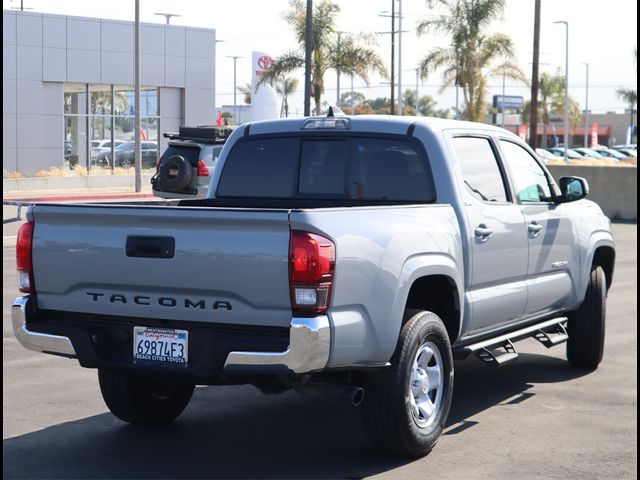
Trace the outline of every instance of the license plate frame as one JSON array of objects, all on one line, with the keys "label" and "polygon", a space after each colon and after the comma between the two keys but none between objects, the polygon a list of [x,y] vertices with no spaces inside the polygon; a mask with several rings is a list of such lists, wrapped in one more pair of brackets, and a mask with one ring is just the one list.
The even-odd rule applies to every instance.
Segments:
[{"label": "license plate frame", "polygon": [[182,367],[188,366],[188,361],[189,333],[187,330],[156,327],[134,326],[133,333],[133,349],[132,354],[134,363],[141,363]]}]

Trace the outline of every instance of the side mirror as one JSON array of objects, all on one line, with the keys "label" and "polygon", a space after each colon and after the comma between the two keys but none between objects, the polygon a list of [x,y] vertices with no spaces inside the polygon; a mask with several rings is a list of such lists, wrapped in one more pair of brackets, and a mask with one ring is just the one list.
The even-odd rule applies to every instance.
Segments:
[{"label": "side mirror", "polygon": [[561,177],[559,180],[559,184],[561,195],[558,199],[558,203],[566,203],[576,201],[586,197],[589,192],[589,189],[587,180],[581,177]]}]

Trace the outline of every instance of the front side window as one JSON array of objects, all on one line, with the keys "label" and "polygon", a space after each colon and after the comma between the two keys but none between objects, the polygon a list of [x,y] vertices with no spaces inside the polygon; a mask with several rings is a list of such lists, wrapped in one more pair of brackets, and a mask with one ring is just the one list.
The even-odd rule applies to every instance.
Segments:
[{"label": "front side window", "polygon": [[513,180],[517,194],[518,200],[523,203],[540,202],[548,202],[552,201],[551,190],[546,176],[542,168],[528,152],[528,151],[513,142],[501,140],[500,147],[503,154],[505,163],[508,165],[513,175]]},{"label": "front side window", "polygon": [[455,137],[452,142],[458,162],[460,166],[465,186],[470,194],[476,198],[485,202],[494,202],[503,203],[508,202],[508,198],[503,177],[499,167],[497,159],[489,139],[477,137]]}]

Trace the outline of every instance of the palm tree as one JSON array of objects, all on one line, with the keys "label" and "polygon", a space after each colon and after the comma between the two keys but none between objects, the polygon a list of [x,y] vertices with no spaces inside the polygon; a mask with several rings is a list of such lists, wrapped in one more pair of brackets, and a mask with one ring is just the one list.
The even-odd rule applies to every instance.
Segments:
[{"label": "palm tree", "polygon": [[298,80],[294,78],[288,78],[286,77],[278,83],[276,87],[277,93],[283,96],[284,117],[288,117],[289,111],[288,96],[294,92],[295,92],[298,86]]},{"label": "palm tree", "polygon": [[[368,83],[368,73],[373,70],[386,77],[386,70],[380,57],[368,42],[364,41],[362,37],[346,34],[338,35],[335,25],[335,18],[339,11],[339,6],[329,0],[322,0],[314,4],[313,21],[313,47],[311,80],[312,84],[312,94],[315,104],[316,114],[320,114],[324,89],[324,75],[328,70],[333,69],[342,73],[359,77]],[[284,14],[285,21],[294,28],[299,45],[298,49],[291,50],[276,58],[270,68],[266,71],[258,84],[264,83],[277,84],[278,80],[287,74],[304,67],[304,50],[306,27],[306,5],[304,0],[289,0],[290,10]]]},{"label": "palm tree", "polygon": [[[503,34],[484,35],[482,31],[504,10],[505,0],[426,0],[430,7],[440,4],[450,11],[446,15],[427,18],[418,24],[418,35],[431,31],[443,33],[451,37],[451,47],[437,47],[428,52],[426,56],[419,65],[421,77],[425,79],[437,69],[444,68],[442,90],[453,85],[462,87],[466,120],[481,121],[485,113],[487,92],[487,82],[489,77],[498,75],[526,82],[526,77],[514,61],[515,49],[511,38]],[[503,60],[499,67],[491,67],[496,60]]]},{"label": "palm tree", "polygon": [[[553,75],[545,72],[540,76],[539,89],[538,115],[542,122],[543,128],[542,147],[548,147],[548,126],[552,123],[552,119],[562,117],[564,113],[564,103],[565,81],[564,75],[557,74]],[[569,98],[569,116],[571,125],[576,126],[580,124],[581,116],[579,105],[573,98]],[[530,102],[526,102],[522,110],[521,114],[524,124],[529,120]]]},{"label": "palm tree", "polygon": [[238,91],[239,92],[244,96],[243,99],[246,105],[251,105],[252,101],[252,88],[250,83],[248,83],[244,86],[238,86],[236,87]]},{"label": "palm tree", "polygon": [[629,138],[632,142],[633,130],[633,116],[634,108],[637,103],[637,89],[630,89],[620,88],[616,90],[616,95],[624,102],[629,105],[630,117],[630,134]]}]

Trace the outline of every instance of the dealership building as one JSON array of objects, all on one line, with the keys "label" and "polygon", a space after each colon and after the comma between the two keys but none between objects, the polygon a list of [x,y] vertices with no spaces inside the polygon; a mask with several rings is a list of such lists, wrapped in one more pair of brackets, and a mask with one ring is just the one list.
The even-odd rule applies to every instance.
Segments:
[{"label": "dealership building", "polygon": [[[3,10],[3,169],[27,174],[50,168],[76,164],[90,168],[94,166],[99,149],[111,149],[134,138],[134,22]],[[162,24],[144,24],[140,25],[141,37],[141,135],[149,147],[162,151],[165,140],[160,133],[176,131],[181,124],[194,125],[212,124],[216,121],[215,96],[215,30]]]}]

